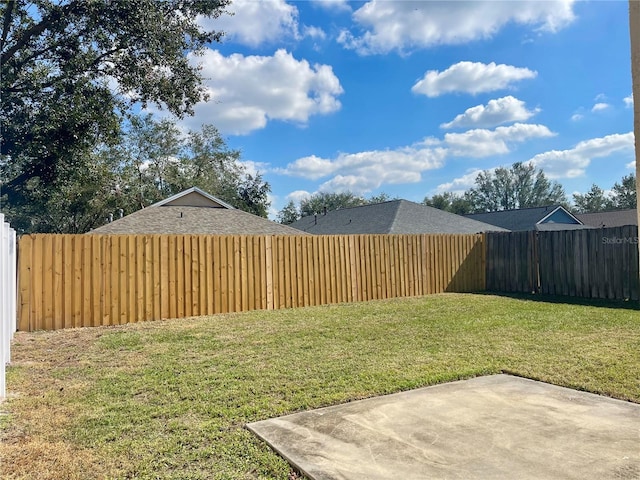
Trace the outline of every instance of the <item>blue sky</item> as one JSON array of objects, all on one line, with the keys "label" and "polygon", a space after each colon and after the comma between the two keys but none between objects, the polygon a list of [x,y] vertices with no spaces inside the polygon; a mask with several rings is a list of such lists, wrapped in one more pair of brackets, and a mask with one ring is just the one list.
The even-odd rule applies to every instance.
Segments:
[{"label": "blue sky", "polygon": [[238,148],[248,166],[261,172],[272,188],[272,216],[288,202],[319,191],[349,191],[367,197],[381,192],[418,202],[436,193],[469,189],[478,171],[512,164],[517,161],[532,162],[563,185],[567,194],[587,191],[593,182],[606,190],[633,170],[633,122],[627,1],[552,1],[382,1],[358,2],[332,1],[236,0],[229,9],[235,13],[215,20],[201,19],[203,25],[226,31],[226,39],[192,62],[201,64],[212,101],[196,106],[196,115],[183,121],[185,127],[196,128],[206,122],[217,126],[232,148]]}]

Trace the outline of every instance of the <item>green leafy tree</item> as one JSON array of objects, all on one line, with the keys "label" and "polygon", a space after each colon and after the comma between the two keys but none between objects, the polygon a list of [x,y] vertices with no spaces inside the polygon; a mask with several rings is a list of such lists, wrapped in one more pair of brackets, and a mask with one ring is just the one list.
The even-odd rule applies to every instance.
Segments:
[{"label": "green leafy tree", "polygon": [[293,201],[289,201],[285,207],[277,213],[277,220],[283,224],[290,224],[305,216],[324,213],[325,208],[329,211],[345,208],[370,204],[374,204],[397,200],[397,197],[393,197],[383,192],[377,195],[374,195],[366,199],[349,192],[343,193],[326,193],[322,192],[313,195],[307,199],[301,201],[297,207]]},{"label": "green leafy tree", "polygon": [[192,112],[195,104],[206,97],[199,69],[190,63],[188,55],[202,52],[207,45],[220,39],[221,32],[203,30],[198,17],[216,18],[224,12],[229,0],[144,0],[128,1],[54,0],[12,0],[0,4],[0,151],[0,185],[4,196],[3,205],[10,217],[21,215],[20,224],[26,231],[35,231],[41,227],[39,220],[24,221],[29,211],[45,208],[56,198],[63,198],[69,186],[65,177],[90,168],[88,162],[98,145],[116,142],[124,115],[135,105],[155,104],[178,116]]},{"label": "green leafy tree", "polygon": [[133,122],[119,144],[109,150],[112,156],[111,165],[118,165],[112,183],[117,184],[121,208],[127,213],[154,203],[193,186],[197,187],[240,209],[266,218],[269,204],[270,185],[262,180],[262,174],[249,174],[240,159],[240,152],[229,148],[217,129],[210,125],[204,125],[200,131],[191,131],[182,136],[175,124],[168,120],[154,121],[151,115]]},{"label": "green leafy tree", "polygon": [[462,215],[463,214],[471,213],[472,209],[471,201],[469,199],[467,195],[460,195],[449,192],[446,192],[442,194],[436,194],[431,197],[425,197],[422,203],[425,205],[429,206],[453,213]]},{"label": "green leafy tree", "polygon": [[398,197],[392,197],[386,193],[382,192],[377,195],[373,195],[365,200],[367,204],[374,204],[386,202],[396,200],[398,200]]},{"label": "green leafy tree", "polygon": [[500,167],[492,171],[484,171],[479,173],[475,181],[475,187],[469,190],[466,194],[473,212],[485,212],[560,204],[567,205],[568,201],[562,186],[557,182],[548,180],[543,171],[536,169],[533,165],[516,162],[509,168]]},{"label": "green leafy tree", "polygon": [[576,213],[591,213],[609,210],[615,208],[614,202],[605,193],[601,188],[594,184],[593,184],[588,192],[584,194],[573,194],[573,197]]},{"label": "green leafy tree", "polygon": [[[168,120],[156,121],[150,116],[140,118],[133,118],[115,144],[103,145],[89,154],[83,169],[69,168],[47,189],[34,188],[33,197],[36,201],[32,204],[16,209],[12,218],[22,231],[32,231],[66,233],[83,233],[105,223],[107,219],[131,213],[193,186],[199,187],[238,208],[263,217],[267,216],[269,187],[260,174],[250,175],[240,161],[240,152],[229,149],[215,128],[205,125],[201,131],[182,135],[174,123]],[[38,179],[30,179],[28,183],[37,185]]]},{"label": "green leafy tree", "polygon": [[270,202],[268,199],[268,195],[271,191],[269,183],[263,181],[261,173],[259,173],[254,176],[250,174],[246,174],[242,176],[238,185],[235,207],[261,217],[267,218]]},{"label": "green leafy tree", "polygon": [[278,222],[285,225],[288,225],[296,221],[300,218],[300,213],[293,200],[290,200],[284,208],[278,212],[277,217]]},{"label": "green leafy tree", "polygon": [[302,217],[322,213],[326,210],[331,211],[339,209],[360,206],[368,203],[365,199],[350,192],[336,193],[331,193],[319,192],[300,202],[300,212]]},{"label": "green leafy tree", "polygon": [[612,200],[616,209],[635,209],[637,204],[636,178],[635,174],[632,173],[623,177],[620,183],[616,182],[612,188]]}]

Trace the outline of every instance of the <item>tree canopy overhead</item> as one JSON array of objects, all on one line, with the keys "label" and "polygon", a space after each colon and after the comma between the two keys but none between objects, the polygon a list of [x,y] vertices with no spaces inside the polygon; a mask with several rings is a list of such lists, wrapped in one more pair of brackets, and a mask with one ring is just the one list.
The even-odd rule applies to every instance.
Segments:
[{"label": "tree canopy overhead", "polygon": [[62,176],[87,167],[84,162],[97,145],[114,141],[120,131],[122,118],[133,106],[154,104],[178,116],[191,113],[195,104],[206,97],[198,67],[190,63],[189,54],[201,53],[206,45],[221,38],[222,32],[205,31],[197,20],[199,16],[215,18],[224,13],[229,0],[13,0],[0,3],[0,72],[2,80],[0,87],[0,182],[9,206],[26,205],[44,195],[49,198],[57,192],[49,190]]}]

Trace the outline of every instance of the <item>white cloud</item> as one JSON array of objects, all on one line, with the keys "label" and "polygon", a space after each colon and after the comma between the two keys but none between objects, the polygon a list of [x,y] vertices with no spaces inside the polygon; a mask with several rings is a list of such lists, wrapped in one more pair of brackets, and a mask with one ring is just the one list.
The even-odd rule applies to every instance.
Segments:
[{"label": "white cloud", "polygon": [[449,182],[441,184],[436,187],[436,193],[440,193],[449,192],[457,194],[461,194],[475,186],[475,180],[478,174],[484,170],[477,169],[473,169],[461,177],[456,178]]},{"label": "white cloud", "polygon": [[191,57],[192,62],[201,64],[206,87],[211,98],[209,102],[203,102],[195,106],[195,115],[184,120],[187,127],[198,129],[204,123],[213,123],[223,133],[246,134],[254,130],[264,128],[268,120],[280,120],[305,124],[311,115],[334,113],[342,107],[337,97],[344,92],[330,65],[312,65],[305,60],[298,60],[282,48],[272,56],[245,56],[237,54],[226,57],[214,50],[208,50],[203,56]]},{"label": "white cloud", "polygon": [[608,103],[600,102],[594,105],[591,110],[593,112],[598,112],[606,110],[611,106]]},{"label": "white cloud", "polygon": [[286,197],[287,202],[292,201],[297,205],[302,201],[307,199],[311,197],[312,193],[309,192],[304,190],[297,190],[288,194]]},{"label": "white cloud", "polygon": [[256,177],[256,175],[264,173],[268,169],[269,165],[264,162],[257,162],[250,160],[242,160],[238,162],[241,166],[245,168],[245,172],[251,176]]},{"label": "white cloud", "polygon": [[439,45],[455,45],[492,37],[505,26],[513,23],[527,26],[536,31],[555,32],[570,24],[575,18],[573,11],[573,0],[560,0],[544,1],[532,0],[510,1],[436,2],[370,0],[355,12],[352,19],[364,30],[361,35],[344,30],[341,34],[339,40],[346,48],[353,49],[362,55],[385,53],[395,50],[402,52],[412,49],[429,47]]},{"label": "white cloud", "polygon": [[596,96],[594,99],[595,102],[604,102],[607,100],[607,96],[603,93],[601,93],[597,95]]},{"label": "white cloud", "polygon": [[349,0],[312,0],[313,4],[327,10],[342,11],[352,11],[351,7],[349,4]]},{"label": "white cloud", "polygon": [[478,62],[462,61],[441,72],[434,70],[427,71],[423,78],[412,87],[412,92],[430,97],[436,97],[447,93],[460,92],[474,94],[493,91],[507,88],[517,81],[536,77],[537,72],[524,68],[515,67],[510,65],[490,63],[486,64]]},{"label": "white cloud", "polygon": [[325,177],[331,177],[319,187],[319,191],[350,191],[357,194],[363,194],[371,191],[384,184],[393,184],[416,183],[420,181],[422,172],[441,167],[446,155],[446,148],[428,148],[421,144],[392,150],[386,150],[368,151],[356,153],[342,153],[333,159],[325,159],[314,156],[301,158],[291,163],[278,173],[315,180]]},{"label": "white cloud", "polygon": [[326,34],[324,30],[318,27],[312,26],[306,26],[306,24],[303,28],[303,34],[305,37],[309,37],[315,40],[322,40],[326,39]]},{"label": "white cloud", "polygon": [[282,169],[273,170],[277,173],[313,180],[328,178],[319,187],[318,191],[348,191],[358,194],[365,194],[374,190],[385,184],[406,184],[421,182],[423,172],[442,167],[447,156],[482,157],[506,153],[511,150],[512,144],[523,142],[532,138],[555,136],[546,126],[540,125],[517,123],[511,126],[499,127],[494,130],[475,129],[462,133],[447,133],[443,140],[429,137],[410,146],[398,148],[394,150],[378,150],[353,153],[342,153],[333,159],[323,158],[313,155],[297,159]]},{"label": "white cloud", "polygon": [[511,151],[511,145],[514,143],[520,143],[533,138],[541,138],[555,136],[545,125],[516,123],[509,126],[501,126],[493,130],[483,129],[476,129],[461,133],[447,133],[444,137],[444,143],[447,144],[452,155],[478,158],[508,153]]},{"label": "white cloud", "polygon": [[282,173],[284,173],[288,175],[301,177],[312,180],[316,180],[329,175],[339,168],[337,164],[328,159],[324,159],[313,155],[300,158],[289,164]]},{"label": "white cloud", "polygon": [[199,17],[198,22],[203,28],[225,32],[225,38],[250,46],[255,47],[264,43],[272,43],[285,38],[298,38],[298,11],[296,7],[287,3],[283,0],[256,1],[252,0],[234,0],[226,10],[234,15],[223,15],[215,19]]},{"label": "white cloud", "polygon": [[590,164],[592,159],[608,157],[615,153],[625,155],[633,152],[634,144],[634,138],[633,131],[625,134],[614,134],[599,138],[595,138],[578,143],[574,148],[566,150],[553,150],[536,155],[529,161],[537,167],[543,169],[548,178],[572,178],[584,175],[586,169]]},{"label": "white cloud", "polygon": [[575,122],[580,120],[584,118],[584,115],[577,113],[576,113],[572,115],[571,120]]},{"label": "white cloud", "polygon": [[271,194],[272,193],[267,193],[267,201],[269,204],[269,206],[267,210],[267,216],[270,220],[275,221],[277,220],[277,216],[279,212],[279,211],[275,206],[276,202],[277,204],[278,197]]},{"label": "white cloud", "polygon": [[440,124],[441,128],[472,127],[492,127],[497,125],[519,121],[524,121],[540,112],[539,108],[532,110],[527,110],[524,102],[512,96],[507,96],[497,99],[492,99],[486,105],[479,105],[469,108],[462,114],[457,115],[451,122]]},{"label": "white cloud", "polygon": [[636,161],[634,160],[625,165],[626,168],[629,169],[635,170],[636,166]]},{"label": "white cloud", "polygon": [[633,94],[630,94],[630,95],[622,99],[625,104],[625,107],[630,108],[632,108],[634,104]]}]

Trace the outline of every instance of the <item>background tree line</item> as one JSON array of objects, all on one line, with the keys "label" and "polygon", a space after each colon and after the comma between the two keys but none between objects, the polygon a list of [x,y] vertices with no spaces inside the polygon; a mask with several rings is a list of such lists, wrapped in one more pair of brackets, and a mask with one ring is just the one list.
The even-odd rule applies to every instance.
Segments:
[{"label": "background tree line", "polygon": [[[610,210],[636,208],[636,182],[634,173],[624,176],[620,182],[616,182],[608,194],[594,183],[586,194],[573,194],[573,203],[570,202],[561,184],[547,178],[543,171],[531,165],[517,162],[508,168],[503,167],[479,172],[475,179],[475,186],[460,194],[448,192],[423,198],[423,204],[453,213],[464,214],[554,205],[562,205],[576,213],[586,213]],[[278,215],[278,220],[282,223],[289,224],[304,216],[320,213],[326,208],[332,210],[391,200],[385,193],[367,199],[347,192],[338,194],[332,193],[318,193],[300,201],[298,206],[291,200]]]},{"label": "background tree line", "polygon": [[109,214],[128,213],[192,186],[197,186],[240,208],[262,216],[267,215],[269,186],[259,175],[251,176],[240,162],[240,152],[229,149],[217,130],[211,126],[182,134],[171,120],[155,121],[150,117],[137,114],[151,104],[179,118],[192,114],[194,104],[207,99],[199,68],[189,62],[189,54],[200,54],[209,44],[220,40],[223,32],[203,29],[197,18],[216,18],[225,13],[230,0],[146,0],[124,1],[60,0],[13,0],[0,3],[0,206],[19,233],[42,232],[81,233],[104,223]]},{"label": "background tree line", "polygon": [[571,203],[559,182],[549,180],[541,169],[537,169],[531,164],[515,163],[509,168],[500,167],[492,171],[483,171],[477,175],[474,187],[461,194],[447,192],[424,198],[424,204],[459,214],[475,213],[553,205],[562,205],[575,213],[589,213],[603,211],[636,208],[636,181],[633,172],[612,186],[609,194],[593,183],[589,192],[582,194],[573,194]]}]

